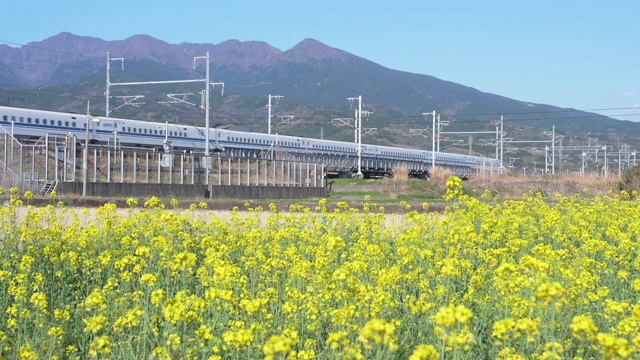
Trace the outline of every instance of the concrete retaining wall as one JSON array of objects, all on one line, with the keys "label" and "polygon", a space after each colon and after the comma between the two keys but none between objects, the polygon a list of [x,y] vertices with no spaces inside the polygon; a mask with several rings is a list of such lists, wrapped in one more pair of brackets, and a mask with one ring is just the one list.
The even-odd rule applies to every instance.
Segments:
[{"label": "concrete retaining wall", "polygon": [[[96,197],[148,197],[153,196],[182,198],[186,197],[197,198],[226,198],[249,199],[285,199],[308,198],[322,198],[327,197],[327,190],[322,187],[267,186],[202,185],[178,184],[119,183],[88,182],[87,187],[87,196]],[[82,195],[82,182],[59,182],[56,188],[56,192],[61,195]]]},{"label": "concrete retaining wall", "polygon": [[300,187],[278,186],[244,186],[222,185],[210,185],[210,198],[229,198],[252,199],[286,199],[309,198],[323,198],[327,197],[327,189],[320,187]]}]

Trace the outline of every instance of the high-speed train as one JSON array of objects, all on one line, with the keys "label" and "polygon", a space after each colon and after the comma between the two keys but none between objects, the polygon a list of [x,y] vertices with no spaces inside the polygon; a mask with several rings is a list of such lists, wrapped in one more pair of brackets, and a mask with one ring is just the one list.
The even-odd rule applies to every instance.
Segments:
[{"label": "high-speed train", "polygon": [[[190,125],[174,124],[107,117],[95,117],[91,118],[84,114],[66,113],[0,106],[0,126],[16,138],[39,138],[47,134],[75,135],[78,142],[83,142],[86,135],[86,127],[89,122],[89,139],[91,143],[117,144],[123,146],[148,147],[205,152],[206,128]],[[290,154],[303,156],[308,159],[357,159],[358,144],[354,143],[321,139],[209,128],[209,152],[223,152],[236,156],[258,156],[275,147]],[[432,163],[432,151],[366,144],[362,144],[362,170],[363,174],[383,174],[395,164],[408,164],[414,176],[426,176]],[[488,168],[498,169],[499,163],[498,159],[441,152],[435,152],[435,165],[446,167],[463,176]],[[355,167],[347,171],[356,171]]]}]

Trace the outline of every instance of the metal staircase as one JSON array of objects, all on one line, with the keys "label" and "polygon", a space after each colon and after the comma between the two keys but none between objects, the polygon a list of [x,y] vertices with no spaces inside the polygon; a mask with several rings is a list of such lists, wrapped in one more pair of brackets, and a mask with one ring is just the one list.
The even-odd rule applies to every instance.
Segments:
[{"label": "metal staircase", "polygon": [[40,195],[49,196],[51,192],[53,192],[55,189],[57,185],[57,181],[55,180],[47,180],[40,191]]}]

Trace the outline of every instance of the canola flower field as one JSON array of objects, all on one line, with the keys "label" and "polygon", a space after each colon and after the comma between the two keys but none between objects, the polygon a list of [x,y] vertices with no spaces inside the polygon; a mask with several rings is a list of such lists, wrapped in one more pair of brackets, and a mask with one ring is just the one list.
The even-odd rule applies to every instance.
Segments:
[{"label": "canola flower field", "polygon": [[[12,188],[9,202],[0,208],[0,358],[7,359],[401,359],[589,359],[639,358],[640,354],[640,203],[635,193],[561,196],[553,206],[534,193],[525,194],[521,200],[498,203],[451,193],[456,201],[443,214],[409,209],[390,224],[383,208],[367,202],[361,211],[340,203],[335,211],[327,211],[324,199],[313,209],[293,205],[290,212],[278,212],[276,208],[235,211],[225,218],[203,216],[204,202],[180,213],[165,208],[156,197],[140,205],[132,198],[125,213],[108,204],[93,213],[51,205],[37,209],[28,205],[31,193],[20,195]],[[267,211],[266,222],[259,219]]]}]

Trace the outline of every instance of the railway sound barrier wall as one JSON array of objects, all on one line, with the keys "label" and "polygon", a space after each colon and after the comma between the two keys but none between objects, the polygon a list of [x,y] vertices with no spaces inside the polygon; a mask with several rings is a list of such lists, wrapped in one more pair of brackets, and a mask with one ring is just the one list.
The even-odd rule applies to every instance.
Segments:
[{"label": "railway sound barrier wall", "polygon": [[[120,183],[88,182],[87,187],[87,196],[96,197],[122,197],[145,198],[153,196],[168,198],[224,198],[247,199],[287,199],[310,198],[323,198],[327,196],[327,190],[323,187],[291,186],[218,185],[176,184]],[[63,195],[82,195],[82,182],[60,182],[56,187],[56,193]]]}]

